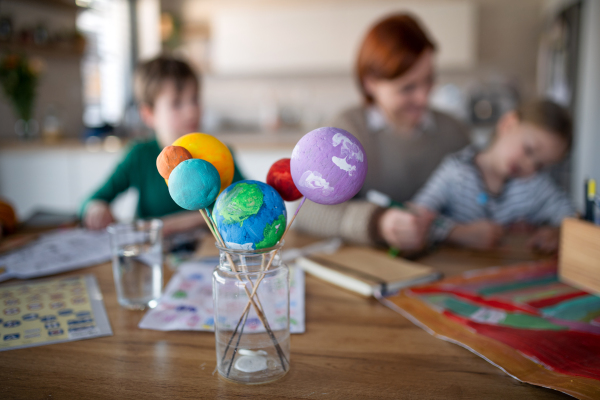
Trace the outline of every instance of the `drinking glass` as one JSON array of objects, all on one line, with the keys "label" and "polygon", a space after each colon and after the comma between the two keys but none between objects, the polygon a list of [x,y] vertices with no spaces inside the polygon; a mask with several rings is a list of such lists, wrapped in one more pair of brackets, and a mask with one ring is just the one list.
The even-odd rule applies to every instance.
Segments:
[{"label": "drinking glass", "polygon": [[154,219],[152,220],[140,220],[124,224],[112,224],[107,229],[109,233],[112,253],[113,273],[117,294],[118,301],[121,306],[130,309],[137,309],[154,308],[161,294],[163,282],[162,220]]}]

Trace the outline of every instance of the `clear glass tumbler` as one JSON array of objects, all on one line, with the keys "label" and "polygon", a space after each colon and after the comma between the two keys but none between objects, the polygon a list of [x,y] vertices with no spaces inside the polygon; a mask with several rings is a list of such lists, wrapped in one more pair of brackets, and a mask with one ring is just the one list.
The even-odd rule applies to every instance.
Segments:
[{"label": "clear glass tumbler", "polygon": [[162,220],[155,219],[146,221],[141,220],[126,224],[112,224],[107,229],[110,236],[113,266],[113,273],[117,294],[118,301],[121,306],[130,309],[142,309],[155,307],[162,291],[163,281]]},{"label": "clear glass tumbler", "polygon": [[[213,274],[213,294],[217,366],[220,376],[228,380],[245,384],[260,384],[272,382],[284,376],[290,368],[289,292],[289,269],[281,260],[279,254],[282,244],[272,248],[257,250],[234,250],[217,246],[220,251],[220,261]],[[254,302],[249,302],[251,296]]]}]

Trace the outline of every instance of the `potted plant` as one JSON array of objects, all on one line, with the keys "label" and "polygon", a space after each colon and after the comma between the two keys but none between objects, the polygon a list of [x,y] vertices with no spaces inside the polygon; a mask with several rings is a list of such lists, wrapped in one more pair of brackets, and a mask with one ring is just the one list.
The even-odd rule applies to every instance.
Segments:
[{"label": "potted plant", "polygon": [[14,127],[18,135],[23,139],[28,139],[37,133],[38,126],[37,122],[33,119],[33,112],[37,86],[43,65],[42,61],[37,59],[29,59],[27,56],[15,53],[7,53],[0,60],[0,81],[4,94],[12,104],[19,119]]}]

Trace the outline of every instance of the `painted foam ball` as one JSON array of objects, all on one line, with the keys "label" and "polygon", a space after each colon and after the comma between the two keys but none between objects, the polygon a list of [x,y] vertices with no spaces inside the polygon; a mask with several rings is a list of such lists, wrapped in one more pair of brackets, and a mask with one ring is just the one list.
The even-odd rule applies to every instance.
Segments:
[{"label": "painted foam ball", "polygon": [[174,168],[170,175],[168,188],[172,199],[181,207],[188,210],[198,210],[206,208],[213,203],[219,194],[221,183],[218,171],[212,164],[204,160],[198,159],[189,159],[182,162]]},{"label": "painted foam ball", "polygon": [[192,158],[192,156],[188,150],[180,146],[166,146],[161,152],[157,158],[157,168],[160,175],[165,179],[169,179],[169,177],[174,168],[182,162]]},{"label": "painted foam ball", "polygon": [[286,228],[287,220],[287,215],[284,201],[274,188],[262,182],[250,180],[244,180],[235,183],[224,190],[218,197],[212,212],[216,225],[227,247],[235,249],[253,250],[272,247],[280,240]]},{"label": "painted foam ball", "polygon": [[272,165],[267,174],[266,183],[271,186],[280,194],[284,201],[294,201],[302,197],[302,193],[297,189],[292,178],[290,170],[290,158],[285,158],[277,161]]},{"label": "painted foam ball", "polygon": [[193,158],[205,160],[209,162],[216,168],[219,173],[221,181],[221,191],[232,183],[234,172],[234,164],[232,155],[227,146],[213,136],[202,133],[191,133],[180,137],[171,145],[183,147],[189,151]]},{"label": "painted foam ball", "polygon": [[359,140],[345,130],[333,127],[323,127],[314,130],[303,136],[296,145],[292,153],[290,165],[291,174],[294,182],[299,191],[307,198],[316,203],[328,205],[339,204],[352,198],[359,192],[365,180],[368,167],[365,150]]}]

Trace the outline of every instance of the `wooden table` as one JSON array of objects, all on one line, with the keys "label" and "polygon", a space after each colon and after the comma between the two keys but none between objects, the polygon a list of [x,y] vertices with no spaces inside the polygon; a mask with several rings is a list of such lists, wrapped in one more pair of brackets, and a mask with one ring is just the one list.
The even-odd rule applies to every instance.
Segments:
[{"label": "wooden table", "polygon": [[[72,399],[237,398],[254,396],[261,399],[297,398],[308,399],[324,398],[331,399],[466,399],[567,398],[561,393],[521,383],[462,347],[435,338],[375,300],[362,298],[309,276],[306,280],[306,333],[291,337],[291,370],[285,377],[271,385],[247,386],[228,383],[219,378],[216,371],[214,334],[206,332],[165,332],[137,329],[143,312],[120,309],[117,303],[111,267],[108,263],[63,275],[91,273],[97,277],[114,335],[108,337],[0,352],[0,399]],[[514,246],[509,250],[482,253],[449,248],[442,248],[422,258],[421,262],[435,266],[447,275],[453,275],[473,268],[507,264],[537,258],[522,247]],[[288,246],[297,245],[306,239],[297,237],[288,241]]]}]

